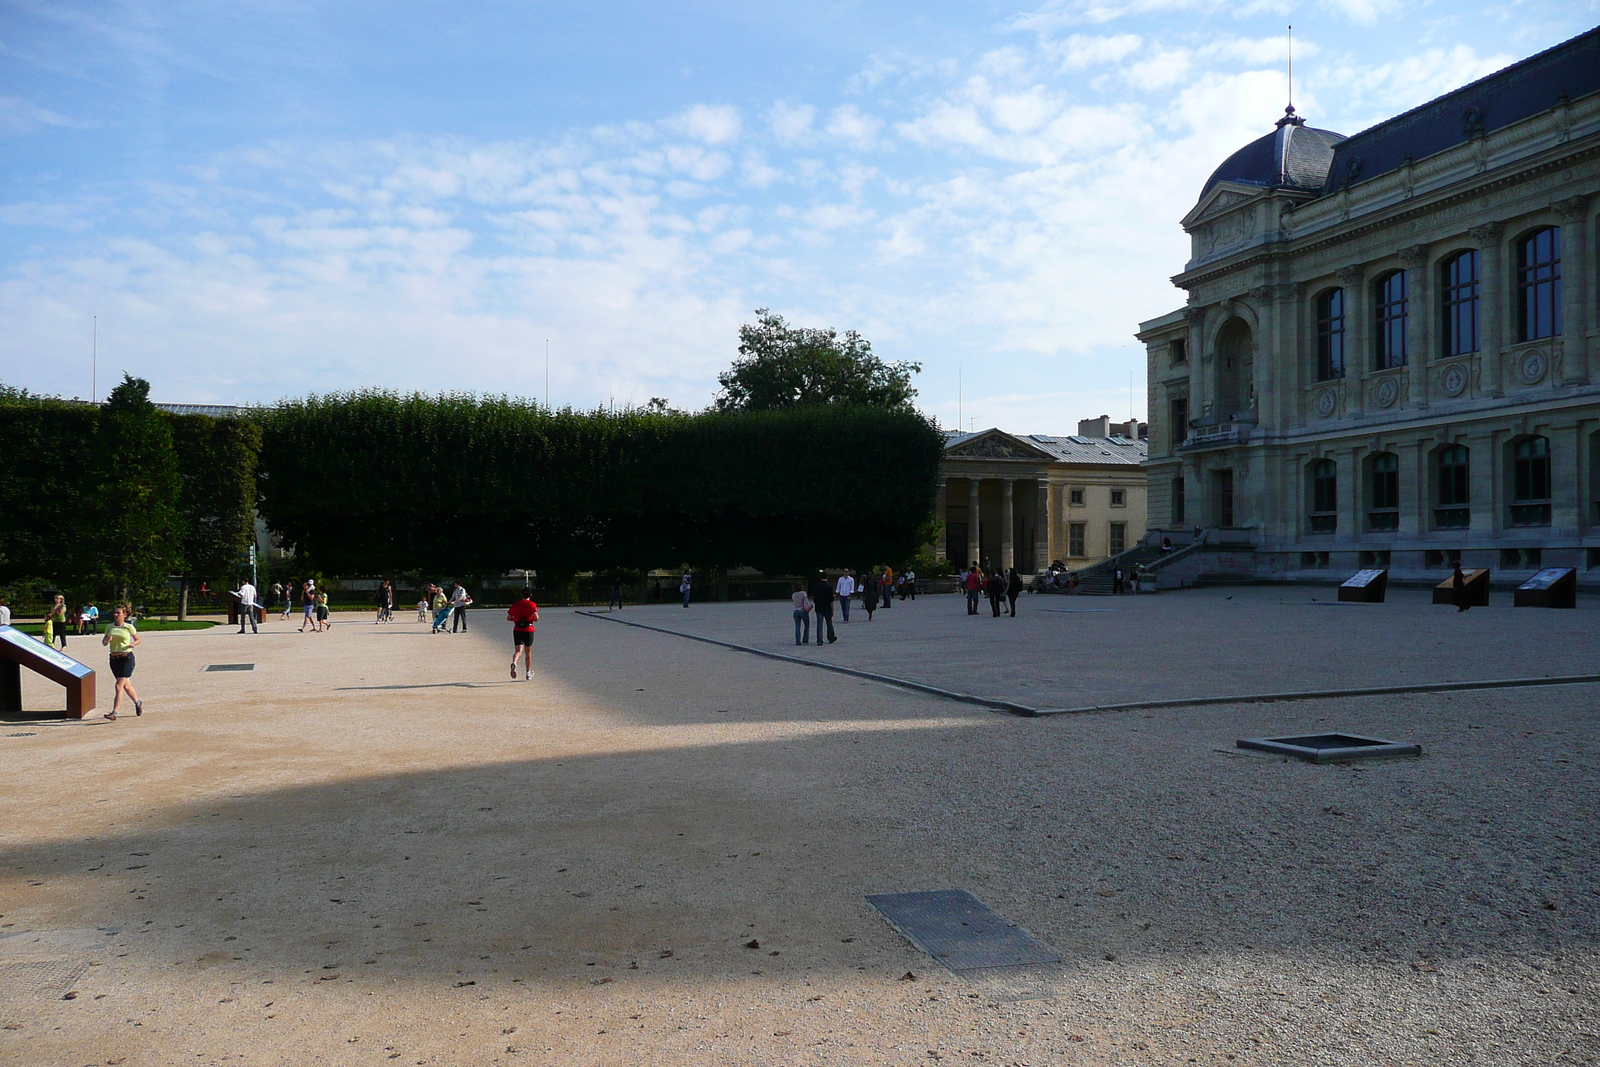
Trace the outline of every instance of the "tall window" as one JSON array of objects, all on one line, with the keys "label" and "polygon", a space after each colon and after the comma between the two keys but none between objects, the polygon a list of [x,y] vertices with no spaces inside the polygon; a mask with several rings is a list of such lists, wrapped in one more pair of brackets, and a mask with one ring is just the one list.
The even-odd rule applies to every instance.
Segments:
[{"label": "tall window", "polygon": [[1561,234],[1558,228],[1548,227],[1532,233],[1518,244],[1519,340],[1526,341],[1556,336],[1562,333],[1561,310]]},{"label": "tall window", "polygon": [[1376,286],[1376,369],[1386,369],[1404,366],[1407,361],[1408,291],[1407,271],[1394,271],[1380,279]]},{"label": "tall window", "polygon": [[1399,459],[1394,453],[1385,452],[1374,455],[1370,461],[1370,480],[1368,520],[1369,529],[1376,531],[1390,531],[1399,529]]},{"label": "tall window", "polygon": [[1476,352],[1479,348],[1478,330],[1479,314],[1479,253],[1475,250],[1467,250],[1449,259],[1441,266],[1442,322],[1443,326],[1442,355],[1453,356]]},{"label": "tall window", "polygon": [[1080,522],[1070,522],[1069,526],[1068,545],[1068,555],[1072,558],[1086,558],[1085,536],[1086,532],[1086,523]]},{"label": "tall window", "polygon": [[1169,419],[1171,448],[1176,448],[1187,440],[1189,419],[1187,397],[1180,397],[1169,400]]},{"label": "tall window", "polygon": [[1436,453],[1435,470],[1436,487],[1434,517],[1436,528],[1467,528],[1470,524],[1470,500],[1469,451],[1465,446],[1453,445],[1441,449]]},{"label": "tall window", "polygon": [[1109,554],[1114,556],[1126,550],[1126,538],[1127,524],[1123,522],[1111,522],[1109,526]]},{"label": "tall window", "polygon": [[1187,359],[1186,340],[1181,339],[1170,342],[1169,347],[1169,357],[1171,365],[1176,365],[1185,362]]},{"label": "tall window", "polygon": [[1344,377],[1344,295],[1342,289],[1332,289],[1318,296],[1316,303],[1317,319],[1317,378],[1320,382]]},{"label": "tall window", "polygon": [[1510,516],[1512,526],[1549,525],[1551,512],[1550,499],[1550,459],[1548,438],[1540,436],[1521,439],[1513,446],[1512,497]]},{"label": "tall window", "polygon": [[1323,459],[1312,462],[1309,468],[1309,530],[1315,533],[1333,533],[1337,527],[1337,467],[1333,460]]},{"label": "tall window", "polygon": [[1186,496],[1185,481],[1181,476],[1171,480],[1171,523],[1182,523],[1186,521]]}]

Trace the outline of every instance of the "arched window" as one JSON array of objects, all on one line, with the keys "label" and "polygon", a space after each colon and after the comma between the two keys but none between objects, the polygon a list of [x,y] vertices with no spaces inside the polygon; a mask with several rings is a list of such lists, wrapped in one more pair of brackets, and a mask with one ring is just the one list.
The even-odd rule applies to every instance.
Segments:
[{"label": "arched window", "polygon": [[1465,528],[1470,525],[1470,488],[1469,451],[1465,446],[1451,445],[1438,450],[1435,459],[1435,495],[1434,524],[1436,528],[1446,529]]},{"label": "arched window", "polygon": [[1407,361],[1408,291],[1406,270],[1393,272],[1380,278],[1375,286],[1376,334],[1376,370],[1403,367]]},{"label": "arched window", "polygon": [[1510,511],[1510,521],[1512,526],[1530,526],[1549,525],[1551,513],[1550,492],[1551,485],[1549,439],[1541,436],[1520,439],[1512,446],[1512,497]]},{"label": "arched window", "polygon": [[1317,327],[1317,381],[1323,381],[1342,378],[1344,374],[1344,310],[1343,289],[1334,288],[1321,294],[1316,299]]},{"label": "arched window", "polygon": [[1530,234],[1518,243],[1518,320],[1519,340],[1526,341],[1556,336],[1562,334],[1561,309],[1561,233],[1559,228],[1547,227]]},{"label": "arched window", "polygon": [[1442,329],[1442,356],[1456,356],[1478,351],[1479,291],[1479,253],[1475,250],[1466,250],[1448,259],[1441,265]]},{"label": "arched window", "polygon": [[1373,455],[1369,462],[1369,499],[1368,522],[1369,529],[1375,531],[1391,531],[1399,529],[1399,458],[1393,453],[1385,452]]},{"label": "arched window", "polygon": [[1314,533],[1331,533],[1337,530],[1337,467],[1334,461],[1322,458],[1311,463],[1308,470],[1310,508],[1308,517],[1310,531]]}]

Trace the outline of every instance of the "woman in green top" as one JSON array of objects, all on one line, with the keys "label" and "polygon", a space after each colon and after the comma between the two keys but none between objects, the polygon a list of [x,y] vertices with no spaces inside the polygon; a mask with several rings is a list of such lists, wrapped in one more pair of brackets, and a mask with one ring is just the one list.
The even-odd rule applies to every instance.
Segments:
[{"label": "woman in green top", "polygon": [[110,647],[110,667],[115,683],[113,707],[104,718],[115,721],[124,691],[134,704],[136,716],[142,715],[142,704],[131,682],[135,661],[133,650],[141,641],[136,628],[128,616],[126,607],[118,606],[113,613],[112,624],[103,636],[102,644]]},{"label": "woman in green top", "polygon": [[63,650],[66,646],[67,628],[67,610],[63,595],[57,594],[46,618],[46,644],[54,644],[57,639]]}]

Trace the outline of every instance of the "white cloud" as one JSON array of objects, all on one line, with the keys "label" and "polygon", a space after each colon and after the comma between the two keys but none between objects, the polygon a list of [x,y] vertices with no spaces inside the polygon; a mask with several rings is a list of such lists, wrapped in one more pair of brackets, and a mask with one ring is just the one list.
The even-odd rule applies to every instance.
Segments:
[{"label": "white cloud", "polygon": [[694,105],[680,116],[677,124],[688,135],[709,145],[723,144],[737,139],[740,135],[742,123],[738,109],[731,106],[702,105]]},{"label": "white cloud", "polygon": [[1137,34],[1125,33],[1107,36],[1098,36],[1075,34],[1058,42],[1046,40],[1042,46],[1045,52],[1057,58],[1064,68],[1070,70],[1080,70],[1095,66],[1119,63],[1140,49],[1144,40]]},{"label": "white cloud", "polygon": [[65,115],[32,103],[20,97],[0,95],[0,136],[14,136],[28,133],[45,126],[75,128],[87,128],[87,124],[75,120]]},{"label": "white cloud", "polygon": [[846,104],[834,109],[830,115],[826,129],[831,136],[862,146],[870,145],[883,123],[874,116],[863,114],[854,104]]},{"label": "white cloud", "polygon": [[781,142],[788,143],[796,141],[809,132],[816,113],[816,108],[810,105],[794,105],[781,101],[773,106],[769,113],[769,122],[775,134]]}]

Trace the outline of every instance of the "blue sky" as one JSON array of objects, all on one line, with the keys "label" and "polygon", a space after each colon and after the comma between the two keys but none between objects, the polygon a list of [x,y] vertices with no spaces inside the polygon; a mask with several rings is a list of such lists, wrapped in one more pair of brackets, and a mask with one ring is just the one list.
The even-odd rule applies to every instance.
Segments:
[{"label": "blue sky", "polygon": [[1600,3],[1244,0],[1051,0],[1045,3],[570,3],[32,2],[0,1],[0,381],[42,392],[89,396],[92,316],[98,315],[100,391],[124,370],[152,379],[157,400],[239,403],[363,386],[544,395],[547,338],[552,402],[583,407],[664,398],[700,407],[735,354],[737,326],[767,305],[797,323],[859,329],[882,357],[922,362],[920,404],[948,427],[966,421],[1024,432],[1072,432],[1079,417],[1111,415],[1143,414],[1143,359],[1133,329],[1182,302],[1169,280],[1188,255],[1180,219],[1210,172],[1232,150],[1270,129],[1285,102],[1284,25],[1295,23],[1295,105],[1315,125],[1349,133],[1596,25]]}]

